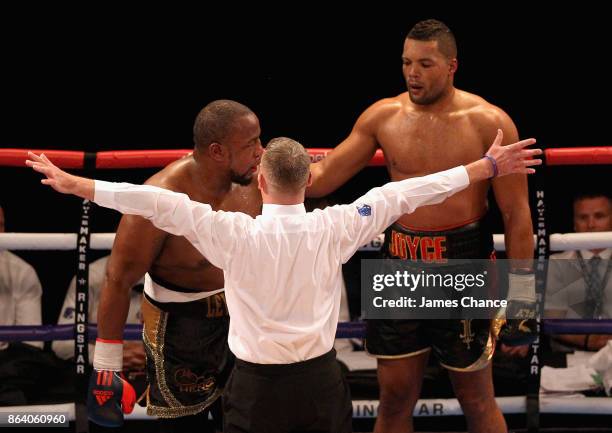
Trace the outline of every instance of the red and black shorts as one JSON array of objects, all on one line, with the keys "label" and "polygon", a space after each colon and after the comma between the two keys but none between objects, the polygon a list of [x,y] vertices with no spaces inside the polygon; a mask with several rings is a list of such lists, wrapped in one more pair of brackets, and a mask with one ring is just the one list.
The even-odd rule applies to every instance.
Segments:
[{"label": "red and black shorts", "polygon": [[[483,319],[417,320],[373,319],[367,321],[366,340],[366,349],[370,355],[383,359],[389,359],[409,357],[432,351],[445,368],[460,371],[473,371],[486,367],[493,354],[495,341],[492,331],[492,321]],[[438,261],[446,259],[481,259],[494,258],[494,252],[492,235],[479,220],[459,227],[440,231],[414,231],[396,222],[385,231],[385,241],[381,251],[383,258],[427,261]]]}]

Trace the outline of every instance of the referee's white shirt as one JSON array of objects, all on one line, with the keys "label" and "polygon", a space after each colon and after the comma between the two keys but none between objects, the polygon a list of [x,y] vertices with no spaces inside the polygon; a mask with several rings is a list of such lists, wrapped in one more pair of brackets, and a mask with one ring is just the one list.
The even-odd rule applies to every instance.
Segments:
[{"label": "referee's white shirt", "polygon": [[438,203],[469,185],[469,179],[465,167],[461,166],[431,175],[394,182],[373,189],[351,204],[335,206],[307,213],[303,205],[285,205],[263,204],[262,215],[255,218],[242,213],[213,211],[210,205],[191,201],[187,195],[152,186],[96,181],[94,201],[102,206],[116,209],[123,213],[143,216],[164,231],[187,238],[212,264],[224,270],[226,300],[230,315],[229,346],[238,359],[258,364],[285,364],[303,361],[325,354],[332,349],[338,320],[342,282],[341,266],[364,244],[372,239],[403,214],[412,212],[420,206]]}]

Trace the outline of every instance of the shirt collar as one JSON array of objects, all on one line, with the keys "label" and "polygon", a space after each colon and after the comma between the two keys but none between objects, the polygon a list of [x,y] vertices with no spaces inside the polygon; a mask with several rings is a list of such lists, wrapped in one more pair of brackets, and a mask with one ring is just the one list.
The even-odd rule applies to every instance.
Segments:
[{"label": "shirt collar", "polygon": [[[610,259],[610,258],[612,254],[612,249],[608,248],[598,253],[598,256],[603,259],[606,260]],[[585,260],[588,260],[594,256],[594,252],[593,254],[590,250],[580,250],[580,252],[582,256]]]},{"label": "shirt collar", "polygon": [[305,214],[306,210],[304,205],[302,202],[301,204],[289,205],[267,204],[263,204],[262,211],[262,215],[296,215]]}]

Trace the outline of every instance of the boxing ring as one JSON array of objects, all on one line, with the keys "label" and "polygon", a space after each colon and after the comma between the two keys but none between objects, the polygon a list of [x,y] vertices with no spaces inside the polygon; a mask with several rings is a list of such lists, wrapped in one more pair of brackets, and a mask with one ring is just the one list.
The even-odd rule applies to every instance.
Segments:
[{"label": "boxing ring", "polygon": [[[76,289],[78,294],[87,293],[88,250],[109,250],[113,245],[114,233],[88,233],[89,203],[83,202],[81,227],[77,233],[0,233],[0,249],[17,250],[79,250],[76,274],[86,282]],[[538,431],[537,415],[544,414],[612,415],[612,399],[603,397],[577,399],[543,396],[539,394],[539,360],[532,363],[528,396],[496,397],[497,403],[504,414],[530,414],[529,431]],[[191,150],[113,151],[95,153],[74,151],[44,150],[45,155],[59,167],[67,169],[84,169],[90,174],[96,170],[115,169],[158,168],[190,153]],[[612,247],[612,232],[549,234],[545,220],[545,192],[543,188],[536,188],[535,198],[538,215],[536,242],[536,257],[546,259],[550,251]],[[96,336],[96,328],[88,323],[86,307],[84,317],[73,325],[11,326],[0,326],[0,341],[48,341],[82,338],[93,340]],[[544,160],[546,166],[612,164],[612,147],[570,148],[545,149]],[[612,333],[612,320],[577,321],[573,320],[541,320],[540,333],[552,334]],[[78,431],[88,431],[83,394],[75,396],[76,404],[0,407],[0,412],[49,412],[68,413],[69,419],[76,422]],[[454,399],[420,399],[415,409],[415,416],[449,416],[462,414],[458,401]],[[43,150],[0,149],[0,166],[23,167],[29,150],[38,153]],[[378,400],[353,400],[353,419],[376,418]],[[364,336],[365,325],[361,322],[348,322],[338,324],[337,338],[360,338]],[[87,388],[83,364],[88,362],[86,352],[85,359],[76,368],[77,394]],[[139,325],[126,325],[124,340],[141,340],[143,328]],[[126,416],[126,420],[156,419],[146,415],[145,409],[137,405],[132,414]],[[372,251],[380,249],[383,239],[382,234],[359,250]],[[313,162],[324,158],[331,149],[308,149]],[[384,156],[379,149],[368,165],[376,167],[386,166]],[[495,249],[504,251],[504,235],[494,234]],[[538,352],[532,347],[531,356]],[[543,284],[541,277],[538,284]]]}]

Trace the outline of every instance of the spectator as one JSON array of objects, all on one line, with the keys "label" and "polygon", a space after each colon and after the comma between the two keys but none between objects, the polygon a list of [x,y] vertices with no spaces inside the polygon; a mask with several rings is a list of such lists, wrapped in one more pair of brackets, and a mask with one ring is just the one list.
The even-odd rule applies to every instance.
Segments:
[{"label": "spectator", "polygon": [[[4,326],[25,325],[41,325],[41,302],[42,290],[40,282],[34,268],[19,257],[7,250],[0,250],[0,325]],[[34,342],[28,341],[21,343],[0,341],[0,405],[27,404],[27,395],[38,375],[33,367],[33,363],[42,352],[43,342],[39,341]],[[3,210],[0,206],[0,233],[4,232],[5,223]]]},{"label": "spectator", "polygon": [[[610,259],[612,248],[598,248],[600,249],[568,251],[551,255],[549,264],[545,305],[545,318],[592,319],[612,319],[612,282],[611,278],[612,263]],[[608,194],[592,193],[576,197],[573,204],[574,218],[574,230],[579,233],[612,231],[612,200]],[[580,335],[554,335],[553,349],[566,351],[570,345],[573,349],[592,350],[599,350],[611,339],[612,335],[584,334]]]},{"label": "spectator", "polygon": [[[108,255],[93,262],[89,265],[89,323],[96,323],[99,301],[102,285],[105,275]],[[145,361],[144,347],[142,341],[125,341],[124,346],[124,370],[131,371],[144,371]],[[58,324],[73,324],[75,311],[76,276],[74,277],[69,286],[58,320]],[[140,307],[142,294],[142,281],[131,290],[130,306],[126,324],[138,324],[142,323]],[[63,341],[54,341],[52,345],[53,350],[59,358],[69,359],[74,357],[74,340],[65,340]],[[89,345],[89,359],[91,364],[93,358],[93,351],[94,345],[92,341]]]},{"label": "spectator", "polygon": [[[34,268],[18,256],[6,250],[0,250],[0,324],[4,326],[11,325],[41,325],[41,300],[42,290],[40,282]],[[0,233],[4,232],[5,223],[3,208],[0,206]],[[23,342],[41,350],[44,342]],[[9,343],[0,341],[0,350],[6,349]]]}]

